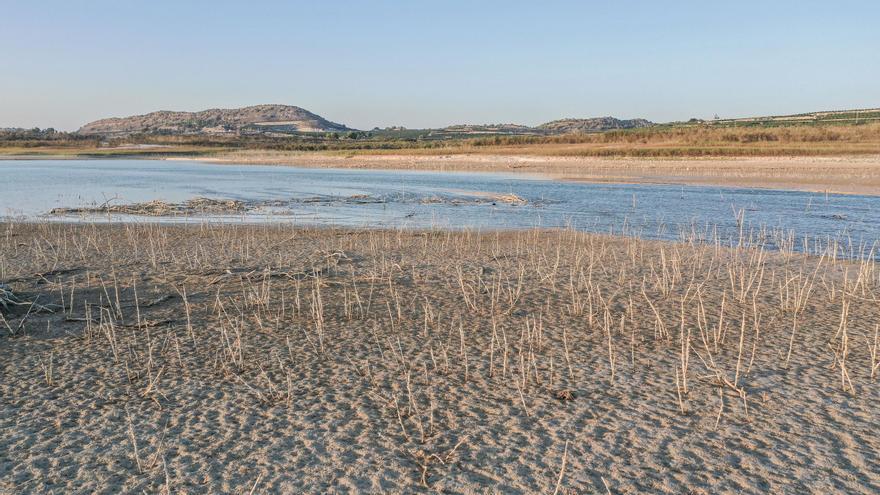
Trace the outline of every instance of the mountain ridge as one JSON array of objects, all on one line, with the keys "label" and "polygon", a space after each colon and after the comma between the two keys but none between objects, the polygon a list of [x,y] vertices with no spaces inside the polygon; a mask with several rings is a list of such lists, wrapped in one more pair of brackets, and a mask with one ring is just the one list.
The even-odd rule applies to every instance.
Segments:
[{"label": "mountain ridge", "polygon": [[[357,131],[342,124],[336,123],[298,106],[278,104],[265,104],[238,108],[226,109],[216,108],[193,112],[161,110],[139,115],[106,118],[87,123],[75,131],[79,135],[116,137],[140,134],[177,135],[289,135],[293,133],[320,133]],[[444,134],[475,135],[490,134],[558,134],[600,131],[650,126],[654,124],[644,119],[623,120],[612,117],[598,117],[585,119],[561,119],[534,126],[515,124],[457,124],[438,129],[427,129]]]},{"label": "mountain ridge", "polygon": [[[100,119],[84,125],[73,133],[82,136],[122,137],[139,134],[172,135],[246,135],[281,137],[304,133],[343,133],[355,132],[361,135],[373,133],[410,133],[423,130],[430,137],[476,137],[488,135],[556,135],[600,132],[624,129],[634,129],[657,126],[768,126],[798,124],[836,124],[880,122],[880,108],[822,111],[783,115],[730,118],[706,120],[694,118],[687,121],[678,121],[658,124],[642,118],[620,119],[614,117],[564,118],[533,126],[512,123],[502,124],[457,124],[439,128],[411,129],[402,126],[376,127],[371,131],[361,131],[326,119],[301,107],[278,104],[265,104],[232,109],[211,109],[195,112],[184,112],[163,110],[140,115]],[[0,132],[6,134],[32,132],[32,129],[4,128]]]}]

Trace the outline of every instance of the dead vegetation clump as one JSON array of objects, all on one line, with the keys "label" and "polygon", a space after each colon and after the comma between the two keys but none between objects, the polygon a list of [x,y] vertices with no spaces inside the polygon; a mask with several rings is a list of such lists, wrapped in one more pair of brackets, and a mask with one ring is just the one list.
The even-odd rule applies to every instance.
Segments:
[{"label": "dead vegetation clump", "polygon": [[554,396],[557,400],[564,401],[569,401],[574,400],[575,396],[571,390],[565,389],[561,389],[563,390],[558,390],[554,392]]},{"label": "dead vegetation clump", "polygon": [[528,201],[522,198],[517,195],[512,193],[496,195],[493,199],[498,202],[517,205],[523,205],[528,204]]},{"label": "dead vegetation clump", "polygon": [[430,196],[419,199],[419,203],[424,204],[447,204],[456,206],[469,205],[496,205],[499,203],[515,206],[538,205],[512,193],[505,194],[487,193],[472,193],[473,197],[456,197]]},{"label": "dead vegetation clump", "polygon": [[159,200],[139,203],[113,203],[119,198],[113,198],[98,206],[92,207],[61,207],[50,210],[48,214],[57,216],[122,215],[157,217],[201,216],[238,214],[273,211],[277,213],[292,212],[292,208],[298,205],[364,205],[414,201],[421,204],[472,205],[495,205],[499,203],[516,206],[529,206],[530,202],[514,194],[481,193],[479,197],[471,198],[431,196],[412,199],[404,197],[391,198],[386,196],[374,196],[367,194],[357,194],[343,197],[329,196],[319,196],[302,198],[247,201],[198,197],[179,203],[171,203]]},{"label": "dead vegetation clump", "polygon": [[216,199],[201,197],[197,197],[181,203],[170,203],[159,200],[140,203],[122,204],[113,204],[110,200],[97,207],[61,207],[50,210],[49,215],[102,214],[114,214],[148,216],[175,216],[199,214],[217,214],[240,213],[253,208],[243,201],[228,199]]}]

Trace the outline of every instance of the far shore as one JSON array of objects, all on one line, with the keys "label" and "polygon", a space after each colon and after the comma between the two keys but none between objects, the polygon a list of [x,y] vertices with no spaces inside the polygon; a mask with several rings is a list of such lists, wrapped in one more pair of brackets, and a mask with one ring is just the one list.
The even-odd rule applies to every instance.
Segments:
[{"label": "far shore", "polygon": [[[526,154],[438,153],[406,153],[282,152],[258,150],[245,150],[196,155],[161,155],[131,153],[105,156],[111,158],[182,160],[222,164],[290,166],[320,168],[373,169],[454,172],[496,172],[526,174],[559,180],[598,183],[674,184],[690,185],[759,188],[845,194],[880,195],[880,155],[803,157],[661,158],[617,158],[546,156]],[[105,158],[104,157],[66,154],[48,155],[0,155],[0,160]]]}]

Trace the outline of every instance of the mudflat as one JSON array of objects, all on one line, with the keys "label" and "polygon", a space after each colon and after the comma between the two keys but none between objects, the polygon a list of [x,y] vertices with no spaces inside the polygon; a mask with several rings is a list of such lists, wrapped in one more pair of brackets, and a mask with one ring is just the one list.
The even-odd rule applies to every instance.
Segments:
[{"label": "mudflat", "polygon": [[10,493],[68,491],[103,493],[421,492],[478,493],[877,493],[880,489],[880,440],[876,434],[879,366],[880,275],[874,262],[842,259],[845,246],[832,246],[823,257],[762,248],[656,242],[559,230],[485,233],[436,231],[305,229],[279,225],[252,226],[120,224],[0,223],[0,281],[3,285],[0,330],[0,491]]}]

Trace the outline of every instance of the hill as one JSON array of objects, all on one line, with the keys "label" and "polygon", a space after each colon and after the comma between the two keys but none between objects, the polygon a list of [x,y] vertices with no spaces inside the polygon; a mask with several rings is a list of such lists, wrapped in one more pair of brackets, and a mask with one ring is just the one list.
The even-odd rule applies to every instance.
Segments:
[{"label": "hill", "polygon": [[628,129],[649,127],[655,124],[645,119],[638,119],[624,120],[611,117],[596,117],[598,118],[576,119],[571,118],[556,120],[539,125],[536,129],[544,131],[551,134],[564,134],[607,131],[607,130]]},{"label": "hill", "polygon": [[600,132],[612,130],[639,128],[653,126],[653,122],[643,119],[623,120],[612,117],[596,117],[598,118],[575,119],[560,119],[533,127],[516,124],[454,125],[440,129],[430,130],[428,137],[453,139],[460,138],[488,136],[551,136],[567,134],[576,134]]},{"label": "hill", "polygon": [[117,136],[135,134],[188,135],[197,134],[231,134],[235,135],[313,132],[335,132],[352,130],[344,125],[332,122],[302,108],[294,106],[269,104],[233,109],[212,109],[196,112],[158,111],[142,115],[103,119],[89,123],[80,128],[77,133],[84,135],[96,135]]}]

